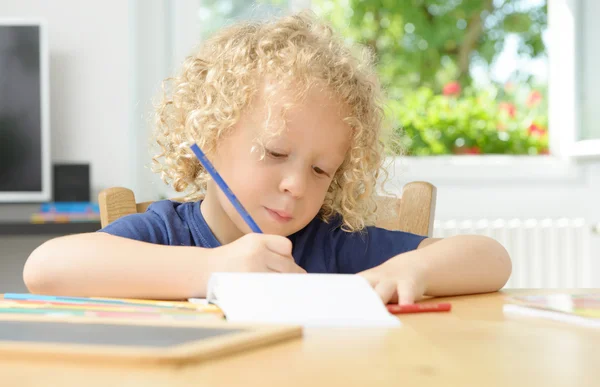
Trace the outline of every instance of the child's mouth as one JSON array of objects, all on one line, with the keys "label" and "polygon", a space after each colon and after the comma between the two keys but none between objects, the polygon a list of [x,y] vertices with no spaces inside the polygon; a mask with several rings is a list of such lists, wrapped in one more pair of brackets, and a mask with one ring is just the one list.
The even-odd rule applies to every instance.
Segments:
[{"label": "child's mouth", "polygon": [[283,223],[289,222],[293,219],[291,215],[292,214],[287,213],[287,212],[275,210],[265,207],[265,208],[271,217],[278,222]]}]

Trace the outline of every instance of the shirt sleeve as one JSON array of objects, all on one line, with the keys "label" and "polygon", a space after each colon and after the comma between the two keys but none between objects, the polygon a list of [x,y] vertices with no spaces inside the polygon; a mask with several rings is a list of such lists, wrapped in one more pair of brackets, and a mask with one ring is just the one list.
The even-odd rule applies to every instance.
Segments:
[{"label": "shirt sleeve", "polygon": [[361,232],[349,233],[343,231],[339,228],[332,233],[332,241],[337,263],[338,272],[345,274],[354,274],[378,266],[396,255],[415,250],[426,237],[401,231],[396,231],[373,227],[368,227]]},{"label": "shirt sleeve", "polygon": [[[169,201],[160,201],[152,204],[145,213],[127,215],[114,221],[99,231],[113,235],[150,243],[166,245],[185,245],[186,241],[181,239],[189,239],[189,229],[176,211],[176,205]],[[187,241],[188,246],[191,242]]]}]

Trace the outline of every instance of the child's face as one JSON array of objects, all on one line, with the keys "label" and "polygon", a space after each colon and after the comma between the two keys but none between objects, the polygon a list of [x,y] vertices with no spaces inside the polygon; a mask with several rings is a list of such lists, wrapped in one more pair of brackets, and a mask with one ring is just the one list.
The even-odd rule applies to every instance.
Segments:
[{"label": "child's face", "polygon": [[[255,139],[263,133],[267,111],[263,96],[259,95],[253,104],[253,108],[244,113],[229,135],[219,140],[213,160],[215,166],[242,204],[265,233],[287,236],[305,227],[319,212],[334,175],[343,162],[350,145],[351,129],[343,120],[343,106],[325,92],[317,89],[308,92],[306,100],[293,106],[286,114],[285,127],[278,136],[269,138],[265,145],[265,156],[261,160],[261,149]],[[218,187],[211,181],[208,186],[204,213],[211,228],[221,243],[231,242],[250,230]],[[273,102],[270,130],[277,130],[284,122],[281,116],[281,100]]]}]

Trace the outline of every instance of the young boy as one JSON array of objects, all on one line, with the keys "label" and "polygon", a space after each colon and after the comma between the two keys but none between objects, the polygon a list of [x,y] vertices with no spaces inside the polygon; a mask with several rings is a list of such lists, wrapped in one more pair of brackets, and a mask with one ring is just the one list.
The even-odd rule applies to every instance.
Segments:
[{"label": "young boy", "polygon": [[[158,106],[156,139],[162,151],[154,160],[157,172],[179,192],[188,191],[186,204],[159,200],[144,213],[123,217],[96,233],[67,236],[46,242],[31,254],[24,269],[24,279],[31,292],[62,295],[181,299],[204,296],[210,273],[220,271],[241,271],[357,273],[367,278],[385,302],[411,303],[423,295],[439,296],[495,291],[505,284],[511,272],[511,261],[505,249],[493,239],[481,236],[458,236],[441,240],[373,227],[374,193],[384,154],[380,140],[383,121],[380,92],[368,55],[358,57],[311,14],[303,13],[264,23],[240,24],[227,28],[206,42],[195,55],[188,57]],[[189,149],[194,141],[206,154],[265,234],[253,234]]]}]

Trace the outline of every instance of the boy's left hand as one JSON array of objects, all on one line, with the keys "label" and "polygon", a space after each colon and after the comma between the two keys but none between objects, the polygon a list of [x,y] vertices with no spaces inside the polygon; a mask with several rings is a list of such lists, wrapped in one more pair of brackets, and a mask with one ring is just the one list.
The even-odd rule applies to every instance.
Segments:
[{"label": "boy's left hand", "polygon": [[371,269],[358,273],[369,281],[382,300],[384,304],[392,303],[407,304],[412,304],[424,295],[427,287],[426,280],[426,266],[420,256],[414,256],[414,252],[397,255],[380,265]]}]

